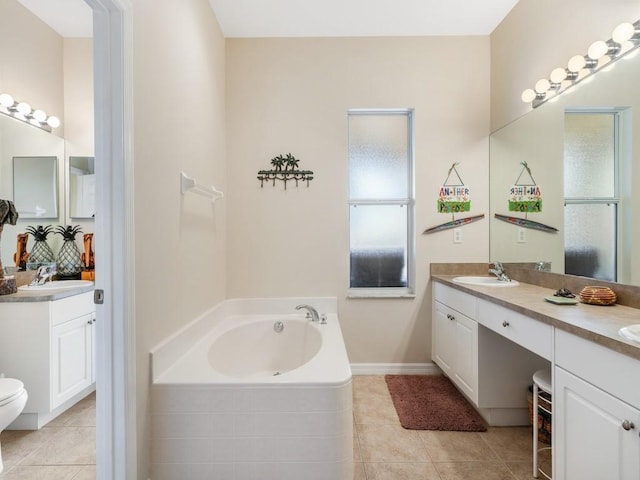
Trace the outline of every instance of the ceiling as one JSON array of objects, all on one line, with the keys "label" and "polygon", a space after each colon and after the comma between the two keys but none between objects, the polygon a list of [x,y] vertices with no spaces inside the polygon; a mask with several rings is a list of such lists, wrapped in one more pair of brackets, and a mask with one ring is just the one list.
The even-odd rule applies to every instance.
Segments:
[{"label": "ceiling", "polygon": [[[489,35],[519,0],[209,0],[226,37],[353,36],[422,36],[445,35]],[[17,0],[64,37],[92,37],[92,25],[91,10],[84,0]]]}]

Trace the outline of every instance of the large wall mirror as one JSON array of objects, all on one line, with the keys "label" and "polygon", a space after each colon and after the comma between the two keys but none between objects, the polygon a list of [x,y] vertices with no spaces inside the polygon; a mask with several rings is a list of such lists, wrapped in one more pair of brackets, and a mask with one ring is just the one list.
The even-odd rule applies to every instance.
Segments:
[{"label": "large wall mirror", "polygon": [[95,217],[95,190],[96,186],[95,167],[95,158],[92,156],[69,156],[68,180],[68,211],[70,219],[86,219]]},{"label": "large wall mirror", "polygon": [[[640,207],[640,134],[640,97],[637,93],[637,82],[640,77],[640,56],[637,52],[621,59],[554,99],[542,105],[492,134],[490,140],[490,261],[535,263],[541,261],[550,262],[551,272],[569,273],[633,285],[640,285],[640,222],[633,222]],[[510,189],[522,171],[525,162],[541,194],[541,212],[512,212],[508,206]],[[496,219],[495,214],[499,214],[532,220],[557,229],[553,232],[523,227]]]},{"label": "large wall mirror", "polygon": [[28,225],[64,223],[64,197],[65,141],[60,137],[0,113],[0,198],[14,201],[20,216],[17,225],[4,225],[0,250],[4,266],[14,266],[13,255],[15,251],[17,233],[24,232],[24,228]]}]

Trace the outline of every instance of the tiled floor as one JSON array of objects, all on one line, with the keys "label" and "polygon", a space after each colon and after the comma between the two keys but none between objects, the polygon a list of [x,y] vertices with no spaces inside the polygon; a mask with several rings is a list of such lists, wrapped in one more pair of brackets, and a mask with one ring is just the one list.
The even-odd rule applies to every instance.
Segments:
[{"label": "tiled floor", "polygon": [[532,431],[530,427],[491,428],[486,432],[478,433],[404,430],[400,424],[383,376],[354,376],[354,418],[355,422],[354,445],[355,471],[353,480],[464,480],[468,479],[497,480],[527,480],[532,478]]},{"label": "tiled floor", "polygon": [[95,407],[95,393],[93,393],[38,431],[13,431],[5,430],[0,436],[4,469],[0,476],[0,480],[94,480],[96,476],[95,459],[96,412]]},{"label": "tiled floor", "polygon": [[[401,427],[383,376],[354,376],[354,383],[354,480],[528,480],[532,478],[532,436],[530,427],[492,428],[482,433],[422,431],[405,430]],[[0,480],[95,480],[95,393],[38,431],[4,431],[0,438],[5,468]]]}]

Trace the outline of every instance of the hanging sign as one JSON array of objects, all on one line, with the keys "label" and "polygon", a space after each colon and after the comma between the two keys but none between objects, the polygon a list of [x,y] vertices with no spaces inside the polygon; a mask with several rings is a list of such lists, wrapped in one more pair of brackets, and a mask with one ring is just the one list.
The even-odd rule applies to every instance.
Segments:
[{"label": "hanging sign", "polygon": [[[529,213],[538,213],[542,211],[542,202],[541,189],[536,183],[532,175],[531,171],[526,162],[521,162],[523,167],[514,185],[510,186],[508,205],[509,203],[509,211]],[[530,183],[520,183],[520,180],[525,170],[530,178]]]},{"label": "hanging sign", "polygon": [[[469,187],[465,186],[455,167],[458,163],[455,163],[451,166],[444,184],[440,187],[439,196],[437,203],[438,213],[451,213],[468,212],[471,210],[470,191]],[[455,173],[460,183],[458,184],[448,184],[449,178],[453,170]]]}]

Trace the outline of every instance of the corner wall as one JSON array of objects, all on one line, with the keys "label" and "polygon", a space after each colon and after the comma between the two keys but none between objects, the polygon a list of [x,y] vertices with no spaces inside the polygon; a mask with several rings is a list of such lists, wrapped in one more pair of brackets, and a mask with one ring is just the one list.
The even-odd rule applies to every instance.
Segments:
[{"label": "corner wall", "polygon": [[207,0],[156,1],[132,0],[134,26],[134,155],[135,189],[134,198],[136,243],[128,247],[135,249],[135,299],[138,444],[138,479],[147,479],[149,475],[150,437],[149,395],[150,379],[149,352],[153,347],[207,310],[226,298],[226,198],[213,204],[203,197],[192,194],[180,195],[179,174],[182,170],[204,185],[212,184],[226,193],[225,137],[225,41]]},{"label": "corner wall", "polygon": [[[423,236],[424,229],[448,221],[452,217],[436,213],[437,192],[453,162],[460,162],[458,169],[465,183],[471,188],[473,214],[488,213],[489,37],[418,37],[412,38],[333,38],[227,39],[228,239],[228,297],[313,296],[336,296],[339,300],[339,314],[351,363],[419,363],[431,361],[431,297],[429,288],[429,262],[487,262],[488,252],[488,220],[463,227],[463,244],[453,244],[452,230]],[[352,108],[386,108],[415,107],[416,259],[416,299],[347,299],[349,245],[347,191],[347,109]],[[309,187],[266,183],[262,189],[256,177],[259,169],[268,169],[271,157],[290,152],[300,160],[300,168],[315,171]]]}]

